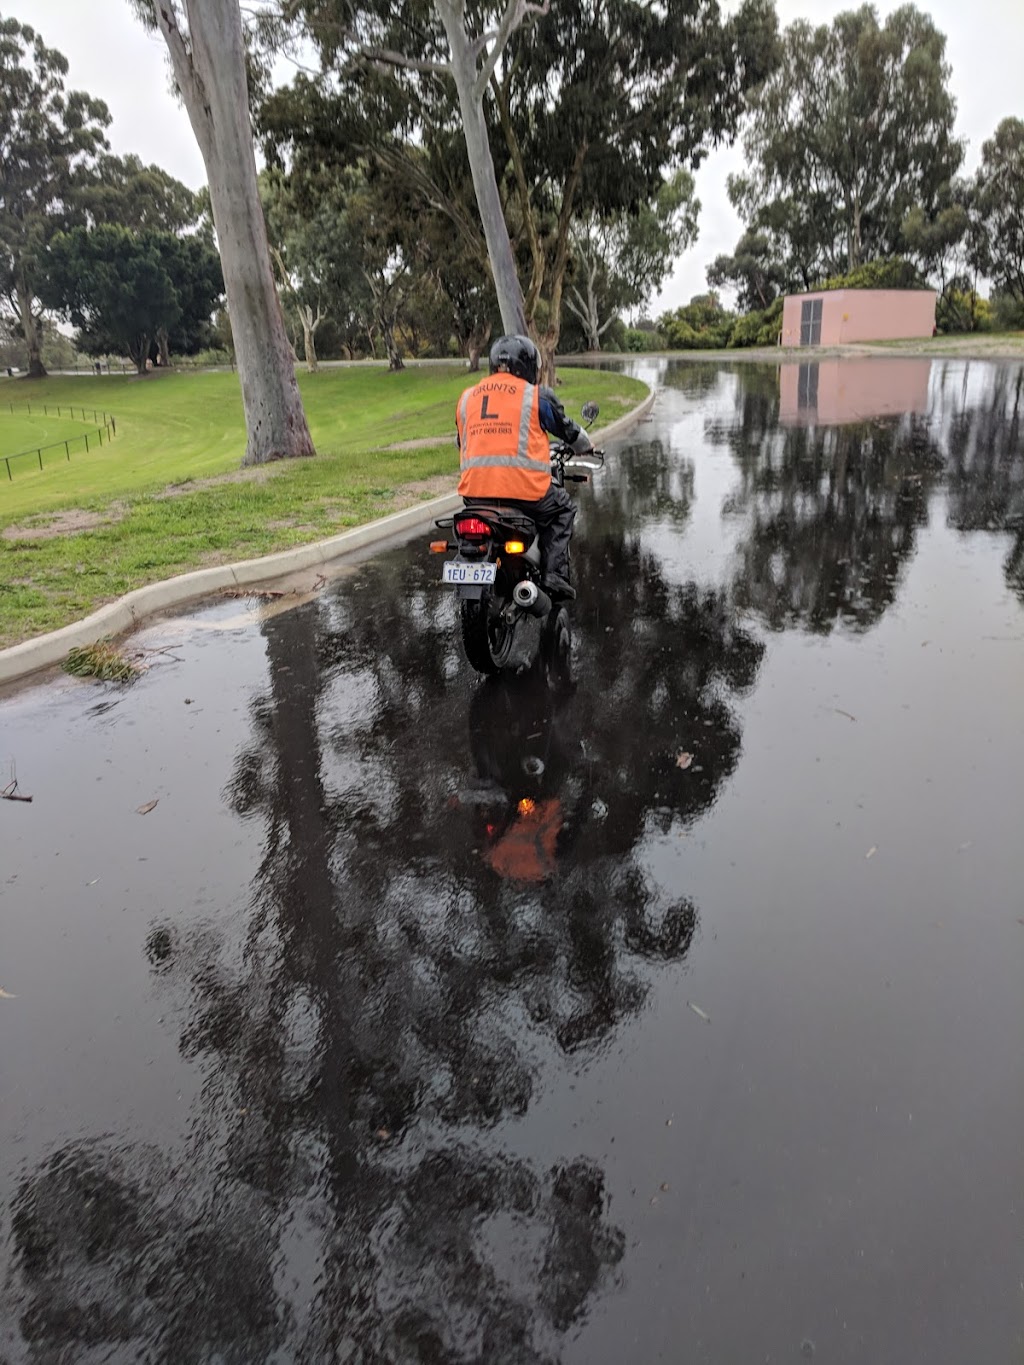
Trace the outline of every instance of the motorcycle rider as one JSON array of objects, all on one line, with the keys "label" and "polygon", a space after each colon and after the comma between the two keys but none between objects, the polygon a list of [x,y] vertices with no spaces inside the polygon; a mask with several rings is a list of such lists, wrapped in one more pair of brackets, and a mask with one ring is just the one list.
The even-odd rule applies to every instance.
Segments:
[{"label": "motorcycle rider", "polygon": [[527,336],[500,336],[490,349],[489,376],[462,393],[456,411],[461,470],[458,491],[467,506],[498,502],[519,508],[534,520],[538,528],[543,588],[554,598],[575,598],[576,594],[569,582],[569,548],[576,508],[564,489],[551,481],[548,434],[573,446],[578,455],[594,448],[587,434],[568,417],[552,389],[538,385],[541,361],[539,350]]}]

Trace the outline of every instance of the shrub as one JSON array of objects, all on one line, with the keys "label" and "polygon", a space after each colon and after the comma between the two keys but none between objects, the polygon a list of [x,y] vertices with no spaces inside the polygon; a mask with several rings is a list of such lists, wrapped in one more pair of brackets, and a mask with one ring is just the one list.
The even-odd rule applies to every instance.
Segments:
[{"label": "shrub", "polygon": [[725,349],[729,344],[735,319],[734,315],[726,311],[714,293],[694,297],[689,304],[671,313],[663,315],[658,324],[669,349]]},{"label": "shrub", "polygon": [[1024,303],[1007,294],[994,293],[991,300],[991,306],[993,326],[998,330],[1003,331],[1024,329]]},{"label": "shrub", "polygon": [[635,353],[655,352],[665,349],[666,341],[660,331],[637,328],[627,328],[625,333],[624,344],[626,350]]},{"label": "shrub", "polygon": [[780,296],[766,310],[755,310],[737,319],[733,327],[729,345],[732,348],[776,345],[781,328],[784,299]]},{"label": "shrub", "polygon": [[945,334],[966,333],[974,331],[991,331],[993,324],[993,309],[989,301],[980,297],[971,289],[951,287],[937,299],[936,324],[939,331]]}]

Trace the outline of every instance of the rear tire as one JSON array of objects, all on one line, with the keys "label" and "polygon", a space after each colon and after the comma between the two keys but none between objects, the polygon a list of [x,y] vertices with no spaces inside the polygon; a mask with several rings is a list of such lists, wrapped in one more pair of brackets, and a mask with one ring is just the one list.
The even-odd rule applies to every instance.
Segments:
[{"label": "rear tire", "polygon": [[570,686],[572,681],[572,635],[568,610],[563,606],[558,606],[552,613],[547,624],[544,643],[544,664],[549,684],[553,689],[558,690]]},{"label": "rear tire", "polygon": [[488,595],[478,599],[460,601],[460,620],[463,644],[467,660],[476,671],[491,676],[499,674],[508,661],[513,646],[514,626],[508,626],[502,614],[506,605],[505,599]]}]

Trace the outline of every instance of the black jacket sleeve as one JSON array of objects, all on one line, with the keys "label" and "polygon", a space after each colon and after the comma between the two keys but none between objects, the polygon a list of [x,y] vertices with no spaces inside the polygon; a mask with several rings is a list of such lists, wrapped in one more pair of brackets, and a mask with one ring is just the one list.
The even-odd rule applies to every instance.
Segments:
[{"label": "black jacket sleeve", "polygon": [[540,422],[543,429],[557,438],[573,446],[577,453],[582,453],[591,448],[592,443],[587,435],[578,424],[567,416],[562,405],[554,391],[546,386],[542,386],[540,391],[539,412]]}]

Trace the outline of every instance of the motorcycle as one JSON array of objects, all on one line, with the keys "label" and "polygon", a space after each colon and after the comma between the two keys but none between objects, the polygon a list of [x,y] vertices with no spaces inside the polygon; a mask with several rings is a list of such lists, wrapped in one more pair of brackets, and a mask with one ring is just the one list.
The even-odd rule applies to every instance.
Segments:
[{"label": "motorcycle", "polygon": [[[541,562],[538,527],[525,512],[497,501],[473,505],[435,523],[439,529],[453,531],[455,540],[433,541],[429,546],[433,553],[457,552],[443,565],[442,582],[455,588],[464,650],[469,664],[481,674],[525,673],[541,658],[556,682],[569,680],[572,638],[567,606],[554,602],[541,585]],[[580,471],[603,468],[604,452],[595,448],[578,456],[570,445],[556,441],[551,448],[551,477],[556,486],[589,482],[590,475]],[[600,410],[592,401],[583,405],[582,416],[586,427],[592,424]]]}]

